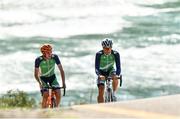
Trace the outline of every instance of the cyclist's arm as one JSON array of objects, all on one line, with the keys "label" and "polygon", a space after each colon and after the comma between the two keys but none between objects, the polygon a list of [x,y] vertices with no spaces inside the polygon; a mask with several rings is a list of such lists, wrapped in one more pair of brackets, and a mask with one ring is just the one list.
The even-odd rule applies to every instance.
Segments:
[{"label": "cyclist's arm", "polygon": [[39,68],[35,68],[34,72],[34,76],[38,83],[41,85],[41,83],[39,77]]},{"label": "cyclist's arm", "polygon": [[36,58],[35,63],[34,76],[37,81],[39,84],[40,86],[41,84],[39,76],[39,69],[40,59],[38,58]]},{"label": "cyclist's arm", "polygon": [[104,80],[105,80],[105,76],[101,75],[100,70],[99,66],[100,68],[100,58],[102,54],[102,52],[98,52],[97,54],[96,52],[95,65],[95,71],[98,76],[99,79]]},{"label": "cyclist's arm", "polygon": [[120,55],[117,51],[115,54],[116,70],[116,75],[120,75],[121,73],[121,66]]},{"label": "cyclist's arm", "polygon": [[63,87],[66,87],[65,82],[65,74],[63,68],[61,64],[61,62],[58,56],[54,54],[54,58],[60,72],[62,81]]},{"label": "cyclist's arm", "polygon": [[95,62],[95,71],[98,76],[100,75],[99,69],[100,65],[100,54],[98,53],[96,53]]},{"label": "cyclist's arm", "polygon": [[59,64],[57,65],[60,72],[62,81],[63,87],[65,87],[65,74],[63,68],[61,64]]}]

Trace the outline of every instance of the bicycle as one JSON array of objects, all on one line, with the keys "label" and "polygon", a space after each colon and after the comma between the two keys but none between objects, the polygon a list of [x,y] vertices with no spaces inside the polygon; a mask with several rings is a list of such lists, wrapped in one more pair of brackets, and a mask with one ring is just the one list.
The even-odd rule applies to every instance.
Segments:
[{"label": "bicycle", "polygon": [[46,90],[47,91],[48,89],[48,95],[49,93],[47,100],[46,105],[47,103],[48,108],[53,108],[57,107],[55,94],[55,90],[60,89],[64,89],[63,94],[63,96],[65,96],[66,90],[66,88],[62,87],[53,87],[48,84],[48,87],[41,90],[41,93]]},{"label": "bicycle", "polygon": [[[112,88],[112,77],[106,77],[105,81],[106,80],[105,94],[105,103],[110,102],[114,102],[117,101],[113,99],[113,96],[112,91],[113,93]],[[117,78],[120,79],[120,88],[122,85],[122,75],[121,75]]]}]

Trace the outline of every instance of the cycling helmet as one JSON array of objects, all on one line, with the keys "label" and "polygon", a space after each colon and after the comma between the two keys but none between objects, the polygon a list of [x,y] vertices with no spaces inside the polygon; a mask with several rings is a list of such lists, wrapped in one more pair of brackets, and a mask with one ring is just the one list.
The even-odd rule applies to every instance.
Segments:
[{"label": "cycling helmet", "polygon": [[45,45],[42,45],[40,49],[42,54],[47,53],[52,53],[52,46],[48,44],[43,44]]},{"label": "cycling helmet", "polygon": [[105,38],[104,40],[103,38],[101,45],[102,43],[102,47],[107,47],[112,48],[113,43],[111,39],[107,38]]}]

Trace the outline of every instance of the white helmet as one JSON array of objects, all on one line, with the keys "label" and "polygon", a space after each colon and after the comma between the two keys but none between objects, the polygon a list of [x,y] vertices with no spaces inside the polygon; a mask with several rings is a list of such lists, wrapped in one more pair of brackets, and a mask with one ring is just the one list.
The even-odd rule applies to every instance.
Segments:
[{"label": "white helmet", "polygon": [[112,48],[113,43],[111,39],[108,38],[104,38],[106,39],[103,39],[101,43],[102,45],[102,47],[107,47]]}]

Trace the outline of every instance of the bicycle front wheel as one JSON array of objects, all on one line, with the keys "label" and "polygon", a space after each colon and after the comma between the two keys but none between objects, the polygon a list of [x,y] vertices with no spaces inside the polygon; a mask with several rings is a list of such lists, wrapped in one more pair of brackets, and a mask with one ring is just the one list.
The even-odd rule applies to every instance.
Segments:
[{"label": "bicycle front wheel", "polygon": [[109,88],[109,90],[108,88],[105,94],[105,102],[113,102],[112,89]]},{"label": "bicycle front wheel", "polygon": [[51,108],[53,108],[57,107],[56,100],[54,97],[50,100],[52,101],[51,106]]}]

